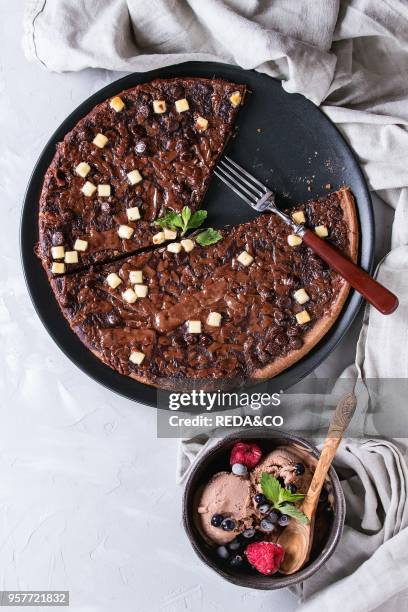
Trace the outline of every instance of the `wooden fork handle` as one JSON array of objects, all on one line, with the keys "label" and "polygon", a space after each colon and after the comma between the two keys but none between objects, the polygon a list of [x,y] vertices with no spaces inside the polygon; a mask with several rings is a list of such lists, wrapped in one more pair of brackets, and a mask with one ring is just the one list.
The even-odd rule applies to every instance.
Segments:
[{"label": "wooden fork handle", "polygon": [[329,469],[341,440],[354,414],[356,408],[357,402],[354,394],[348,394],[341,399],[336,408],[331,420],[327,437],[324,443],[322,451],[310,486],[305,498],[302,509],[309,519],[313,517],[319,500],[320,494],[326,478]]},{"label": "wooden fork handle", "polygon": [[302,236],[304,243],[314,251],[344,278],[372,305],[383,314],[390,314],[395,311],[398,306],[398,298],[391,292],[375,280],[366,272],[342,254],[328,242],[322,239],[314,232],[310,229],[306,229]]}]

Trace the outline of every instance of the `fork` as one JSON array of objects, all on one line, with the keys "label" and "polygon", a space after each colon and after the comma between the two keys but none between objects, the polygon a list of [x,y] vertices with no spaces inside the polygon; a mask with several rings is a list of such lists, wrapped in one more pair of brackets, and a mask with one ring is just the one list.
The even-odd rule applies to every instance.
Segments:
[{"label": "fork", "polygon": [[303,242],[315,252],[336,271],[373,306],[383,314],[390,314],[395,311],[398,306],[398,298],[361,268],[341,253],[328,242],[319,237],[316,233],[302,224],[295,223],[290,216],[281,211],[276,204],[274,193],[238,164],[225,155],[219,162],[213,173],[257,212],[271,211],[277,215],[289,226],[296,235],[302,238]]}]

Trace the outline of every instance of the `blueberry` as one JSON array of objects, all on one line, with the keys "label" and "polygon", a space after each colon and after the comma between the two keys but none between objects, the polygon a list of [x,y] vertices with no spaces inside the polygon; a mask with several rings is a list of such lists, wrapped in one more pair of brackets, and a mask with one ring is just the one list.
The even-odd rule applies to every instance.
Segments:
[{"label": "blueberry", "polygon": [[219,546],[217,549],[217,555],[223,559],[228,559],[229,557],[229,553],[228,549],[224,546]]},{"label": "blueberry", "polygon": [[230,562],[231,566],[236,566],[234,567],[240,566],[243,562],[244,560],[242,556],[240,555],[235,555],[231,560]]},{"label": "blueberry", "polygon": [[262,520],[260,524],[262,530],[266,532],[270,532],[274,530],[275,528],[274,523],[273,525],[272,521],[267,518],[266,518]]},{"label": "blueberry", "polygon": [[248,469],[245,465],[238,463],[236,463],[232,465],[232,470],[233,474],[240,476],[246,475],[248,471]]},{"label": "blueberry", "polygon": [[220,527],[224,519],[223,515],[219,514],[214,514],[211,519],[211,525],[215,527]]},{"label": "blueberry", "polygon": [[146,143],[142,140],[136,142],[135,149],[136,152],[140,154],[144,153],[145,152],[147,147]]},{"label": "blueberry", "polygon": [[254,528],[249,528],[245,530],[244,531],[242,534],[244,538],[250,539],[254,537],[255,533],[256,533]]},{"label": "blueberry", "polygon": [[274,510],[273,510],[269,513],[268,518],[273,524],[279,523],[278,522],[280,517],[280,513],[278,511]]},{"label": "blueberry", "polygon": [[295,494],[297,491],[297,486],[295,484],[291,483],[289,483],[286,488],[293,494]]},{"label": "blueberry", "polygon": [[233,551],[237,551],[241,548],[241,544],[239,540],[237,539],[233,539],[228,545],[229,550]]},{"label": "blueberry", "polygon": [[287,515],[283,514],[279,517],[278,522],[278,524],[282,527],[286,527],[290,520],[290,517]]},{"label": "blueberry", "polygon": [[285,483],[283,478],[282,477],[278,477],[277,479],[279,483],[282,488],[285,488]]},{"label": "blueberry", "polygon": [[302,463],[298,463],[294,465],[295,470],[295,474],[298,476],[304,474],[305,470],[305,468],[303,464]]},{"label": "blueberry", "polygon": [[258,504],[262,504],[266,502],[266,498],[264,494],[262,493],[257,493],[254,498],[255,503]]},{"label": "blueberry", "polygon": [[263,514],[267,514],[270,510],[270,505],[268,504],[262,504],[258,506],[258,510]]},{"label": "blueberry", "polygon": [[223,520],[221,526],[224,531],[231,531],[235,529],[236,525],[236,524],[235,520],[228,518],[227,518]]}]

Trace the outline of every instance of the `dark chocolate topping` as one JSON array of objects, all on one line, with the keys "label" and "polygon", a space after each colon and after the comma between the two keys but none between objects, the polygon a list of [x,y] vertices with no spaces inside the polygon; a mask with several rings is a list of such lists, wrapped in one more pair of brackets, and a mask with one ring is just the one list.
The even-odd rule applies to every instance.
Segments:
[{"label": "dark chocolate topping", "polygon": [[[290,229],[274,215],[263,214],[251,222],[222,230],[223,240],[209,247],[196,246],[192,252],[172,253],[163,248],[139,254],[120,261],[95,267],[83,273],[55,279],[53,286],[64,313],[73,328],[88,346],[96,352],[104,362],[126,375],[134,373],[155,385],[166,379],[249,379],[252,372],[303,346],[305,334],[323,317],[330,315],[332,305],[345,281],[304,245],[290,247],[287,240]],[[330,241],[347,254],[349,246],[348,231],[338,192],[296,208],[304,211],[310,226],[324,225],[328,228]],[[148,295],[132,304],[123,301],[122,292],[130,286],[128,273],[132,270],[143,270],[143,283],[148,284]],[[222,314],[221,327],[211,327],[206,322],[210,311]],[[140,367],[131,363],[129,357],[132,350],[142,351],[146,356]],[[203,330],[198,334],[188,333],[186,320],[200,320]],[[115,271],[123,281],[115,290],[109,287],[105,278]],[[294,298],[294,291],[304,288],[311,299],[301,306]],[[302,325],[297,322],[295,314],[305,309],[310,314],[310,322]],[[244,250],[255,259],[248,267],[241,264],[237,258]]]}]

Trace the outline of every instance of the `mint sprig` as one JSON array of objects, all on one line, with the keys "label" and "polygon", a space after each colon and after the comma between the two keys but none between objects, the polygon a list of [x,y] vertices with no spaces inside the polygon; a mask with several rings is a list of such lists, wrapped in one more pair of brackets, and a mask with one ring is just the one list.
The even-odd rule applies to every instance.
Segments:
[{"label": "mint sprig", "polygon": [[295,503],[303,500],[305,496],[299,493],[293,493],[281,486],[280,482],[270,474],[264,471],[261,476],[261,488],[263,493],[270,503],[273,509],[275,509],[294,518],[303,524],[309,524],[309,519],[300,509],[293,505]]},{"label": "mint sprig", "polygon": [[195,240],[199,245],[204,246],[208,246],[213,244],[217,242],[222,239],[222,235],[219,231],[212,228],[208,228],[196,236]]},{"label": "mint sprig", "polygon": [[181,236],[183,236],[188,230],[200,227],[207,217],[207,211],[203,210],[199,210],[192,214],[189,206],[185,206],[180,213],[171,210],[167,210],[164,216],[154,221],[153,223],[163,228],[174,230],[181,229]]},{"label": "mint sprig", "polygon": [[280,493],[281,487],[279,482],[276,478],[272,477],[269,473],[263,472],[261,476],[261,485],[262,491],[266,498],[273,503],[278,503],[280,498]]},{"label": "mint sprig", "polygon": [[177,213],[168,209],[164,216],[154,221],[153,223],[163,228],[174,230],[183,228],[183,222],[181,216]]}]

